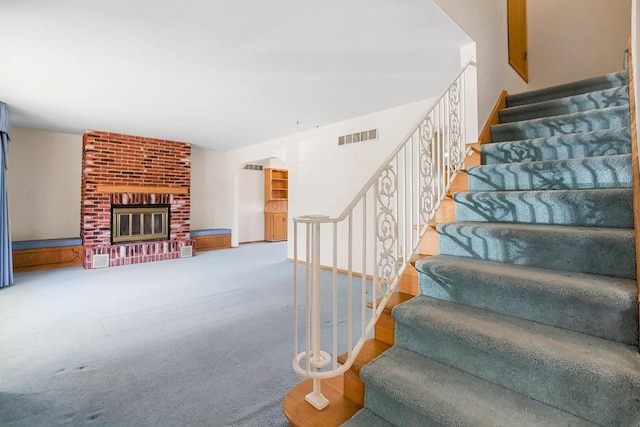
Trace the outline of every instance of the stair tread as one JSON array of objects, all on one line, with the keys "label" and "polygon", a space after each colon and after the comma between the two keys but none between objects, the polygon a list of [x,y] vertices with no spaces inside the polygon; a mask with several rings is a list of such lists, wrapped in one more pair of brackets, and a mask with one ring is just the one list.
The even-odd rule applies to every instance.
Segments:
[{"label": "stair tread", "polygon": [[603,188],[627,188],[632,186],[631,165],[631,154],[619,154],[613,155],[572,159],[535,161],[522,163],[507,163],[491,164],[471,167],[468,172],[469,176],[469,190],[473,191],[496,190],[541,190]]},{"label": "stair tread", "polygon": [[462,221],[444,224],[438,224],[437,229],[441,230],[445,227],[455,226],[464,227],[492,229],[514,230],[539,233],[543,232],[559,234],[578,234],[587,233],[596,235],[601,234],[613,235],[627,238],[633,236],[634,230],[623,228],[613,228],[591,227],[563,225],[537,224],[505,223],[495,223],[473,222]]},{"label": "stair tread", "polygon": [[283,405],[283,411],[288,421],[292,427],[320,426],[333,426],[338,425],[352,417],[362,407],[343,396],[343,377],[337,377],[326,379],[322,381],[322,392],[325,397],[330,400],[330,404],[320,412],[303,399],[309,393],[313,391],[313,379],[306,379],[291,389],[284,398]]},{"label": "stair tread", "polygon": [[616,137],[620,134],[624,137],[629,139],[630,144],[631,132],[630,127],[626,127],[602,129],[572,134],[561,134],[545,137],[534,138],[519,140],[492,142],[481,145],[479,150],[483,152],[492,148],[512,144],[517,144],[543,142],[547,142],[551,144],[556,143],[566,143],[573,138],[578,138],[593,139],[594,141]]},{"label": "stair tread", "polygon": [[429,254],[427,254],[417,253],[412,256],[409,261],[411,265],[415,266],[415,263],[420,260],[424,258],[429,256]]},{"label": "stair tread", "polygon": [[[413,295],[402,292],[395,292],[391,294],[391,295],[382,313],[390,314],[394,307],[404,302],[409,300],[415,296]],[[411,262],[412,266],[417,260],[430,256],[429,255],[419,254],[414,256],[416,258]],[[367,307],[372,308],[372,304],[370,301],[367,305]],[[383,298],[378,298],[377,303],[378,305]]]},{"label": "stair tread", "polygon": [[506,168],[510,167],[527,169],[528,168],[540,168],[547,167],[559,164],[570,164],[584,162],[600,162],[605,161],[609,158],[630,158],[631,154],[627,153],[625,154],[619,154],[603,156],[578,158],[576,159],[548,160],[543,160],[524,163],[506,163],[482,165],[473,166],[469,168],[468,173],[470,174],[478,170]]},{"label": "stair tread", "polygon": [[[482,145],[481,150],[483,158],[491,163],[506,162],[520,162],[542,160],[554,160],[564,158],[590,157],[614,154],[620,154],[631,151],[630,127],[622,127],[570,134],[566,134],[522,140],[496,142]],[[551,158],[552,153],[555,157]]]},{"label": "stair tread", "polygon": [[[498,142],[546,137],[562,134],[571,134],[596,130],[625,127],[629,127],[629,107],[625,105],[553,116],[520,121],[511,123],[499,124],[491,126],[492,141]],[[526,135],[531,132],[535,135]],[[518,135],[517,139],[514,135]]]},{"label": "stair tread", "polygon": [[391,296],[386,306],[384,311],[390,313],[394,307],[407,301],[413,298],[415,296],[406,293],[398,292],[394,292]]},{"label": "stair tread", "polygon": [[593,425],[584,420],[486,381],[399,347],[394,347],[363,370],[363,376],[367,385],[371,384],[381,389],[411,409],[424,413],[436,422],[445,425],[481,426],[510,425],[528,426],[549,425]]},{"label": "stair tread", "polygon": [[477,348],[507,353],[512,357],[522,357],[535,360],[539,364],[560,366],[573,372],[581,372],[607,380],[613,384],[618,383],[640,388],[640,355],[635,347],[587,335],[459,304],[443,301],[421,295],[396,310],[394,314],[395,320],[418,328],[425,327],[440,330],[455,339],[468,341]]},{"label": "stair tread", "polygon": [[633,345],[638,344],[638,329],[625,327],[636,322],[638,311],[637,301],[638,293],[636,280],[581,273],[568,272],[536,267],[522,266],[448,255],[438,255],[419,262],[416,267],[421,274],[420,288],[422,294],[435,298],[467,305],[592,335]]},{"label": "stair tread", "polygon": [[440,239],[439,246],[441,254],[454,255],[486,260],[554,269],[636,279],[634,229],[629,229],[559,225],[511,223],[467,222],[455,222],[436,226]]},{"label": "stair tread", "polygon": [[561,294],[571,294],[576,298],[596,298],[605,300],[611,305],[636,299],[637,293],[637,284],[635,280],[614,277],[572,272],[510,264],[446,255],[435,255],[417,263],[416,268],[421,272],[426,272],[427,265],[435,263],[452,266],[457,269],[469,271],[469,275],[493,276],[513,280],[513,286],[541,286],[548,292],[553,292]]},{"label": "stair tread", "polygon": [[601,89],[580,94],[567,96],[550,100],[539,101],[522,105],[505,108],[499,111],[499,116],[502,123],[566,114],[595,109],[629,104],[629,85],[624,85],[611,88]]},{"label": "stair tread", "polygon": [[[351,368],[358,374],[363,365],[365,365],[385,351],[389,349],[392,346],[374,338],[373,338],[366,341],[365,342],[360,352],[354,361]],[[338,363],[343,364],[345,363],[348,357],[348,353],[344,353],[338,356]]]},{"label": "stair tread", "polygon": [[632,188],[606,188],[601,189],[548,190],[492,191],[458,192],[453,197],[456,202],[456,221],[476,221],[572,225],[624,228],[634,228]]},{"label": "stair tread", "polygon": [[620,86],[628,84],[628,74],[627,70],[623,70],[605,75],[562,84],[540,89],[507,96],[506,101],[508,106],[513,106],[525,104],[529,101],[537,102],[546,99],[553,99],[559,96],[566,96],[589,92],[596,90]]}]

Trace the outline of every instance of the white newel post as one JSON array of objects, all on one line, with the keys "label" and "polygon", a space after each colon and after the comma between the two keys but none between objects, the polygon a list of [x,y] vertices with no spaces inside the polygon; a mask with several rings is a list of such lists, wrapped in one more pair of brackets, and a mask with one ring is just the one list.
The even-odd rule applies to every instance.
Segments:
[{"label": "white newel post", "polygon": [[[322,322],[321,315],[320,250],[320,230],[321,224],[315,221],[312,225],[312,233],[311,237],[312,245],[312,252],[311,256],[312,264],[312,284],[311,329],[311,354],[309,362],[310,366],[317,371],[328,365],[330,361],[330,356],[321,350],[321,328]],[[328,399],[321,394],[321,379],[313,378],[313,391],[305,396],[305,400],[319,410],[324,409],[329,403]],[[329,217],[319,216],[313,216],[313,219],[325,219]]]}]

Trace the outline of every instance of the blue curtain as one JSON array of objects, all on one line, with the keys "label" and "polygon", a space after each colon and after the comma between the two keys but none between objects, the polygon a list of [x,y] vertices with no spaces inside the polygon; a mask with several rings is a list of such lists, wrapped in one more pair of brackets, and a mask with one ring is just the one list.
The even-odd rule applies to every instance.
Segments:
[{"label": "blue curtain", "polygon": [[12,249],[9,225],[7,191],[6,183],[7,151],[10,127],[9,113],[7,104],[0,102],[0,288],[8,286],[13,283],[12,253]]}]

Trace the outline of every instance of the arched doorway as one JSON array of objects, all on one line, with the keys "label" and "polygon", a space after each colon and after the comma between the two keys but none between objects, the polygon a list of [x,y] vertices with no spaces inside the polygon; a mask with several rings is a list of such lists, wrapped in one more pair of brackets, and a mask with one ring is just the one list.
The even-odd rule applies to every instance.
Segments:
[{"label": "arched doorway", "polygon": [[266,240],[265,235],[265,171],[268,169],[286,169],[286,165],[284,161],[278,158],[269,158],[246,162],[242,165],[237,172],[236,201],[237,211],[237,216],[236,220],[237,228],[238,243],[246,243]]}]

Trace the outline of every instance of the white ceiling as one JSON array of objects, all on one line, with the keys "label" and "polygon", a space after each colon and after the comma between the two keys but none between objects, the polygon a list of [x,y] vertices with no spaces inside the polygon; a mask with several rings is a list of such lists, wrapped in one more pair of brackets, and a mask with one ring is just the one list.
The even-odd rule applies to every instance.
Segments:
[{"label": "white ceiling", "polygon": [[225,151],[437,95],[460,67],[458,48],[470,41],[431,0],[325,0],[321,1],[265,0],[0,0],[0,100],[9,104],[14,126],[81,134],[87,129],[101,130],[190,142],[202,147]]}]

